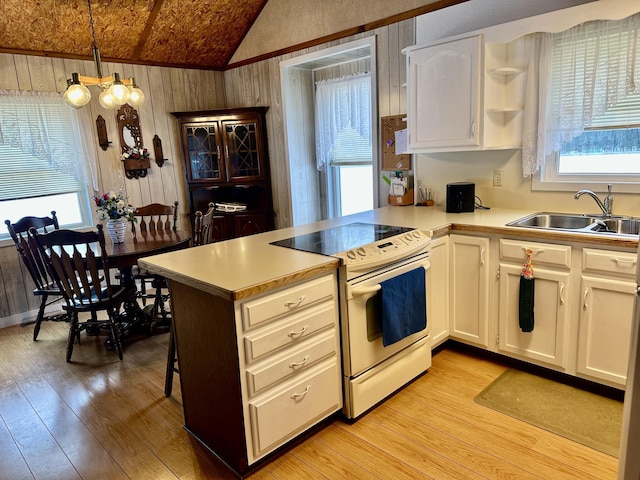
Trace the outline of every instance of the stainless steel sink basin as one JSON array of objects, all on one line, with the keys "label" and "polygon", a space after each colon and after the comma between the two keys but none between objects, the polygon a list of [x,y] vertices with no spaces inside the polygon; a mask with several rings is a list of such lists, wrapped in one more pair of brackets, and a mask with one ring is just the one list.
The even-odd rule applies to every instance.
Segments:
[{"label": "stainless steel sink basin", "polygon": [[606,234],[619,235],[638,235],[640,232],[640,218],[615,216],[609,217],[590,215],[539,212],[506,224],[511,226],[551,230],[564,230],[576,233]]},{"label": "stainless steel sink basin", "polygon": [[614,233],[626,235],[638,235],[640,232],[640,219],[632,218],[617,218],[615,219],[609,219],[597,220],[592,230],[597,233]]}]

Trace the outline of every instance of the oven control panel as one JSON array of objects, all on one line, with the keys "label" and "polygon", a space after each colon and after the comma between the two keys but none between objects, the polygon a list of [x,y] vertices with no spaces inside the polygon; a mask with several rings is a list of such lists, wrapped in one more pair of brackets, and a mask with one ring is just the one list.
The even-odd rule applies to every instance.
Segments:
[{"label": "oven control panel", "polygon": [[430,232],[419,230],[411,230],[411,231],[343,252],[334,255],[340,257],[348,270],[363,270],[375,268],[404,259],[411,256],[429,251],[431,239]]}]

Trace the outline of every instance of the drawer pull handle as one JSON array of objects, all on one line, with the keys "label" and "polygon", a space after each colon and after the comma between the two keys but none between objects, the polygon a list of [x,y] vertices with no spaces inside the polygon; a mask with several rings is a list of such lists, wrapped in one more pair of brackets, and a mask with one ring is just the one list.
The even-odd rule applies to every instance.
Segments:
[{"label": "drawer pull handle", "polygon": [[303,328],[297,331],[293,331],[288,333],[287,336],[292,338],[301,336],[308,330],[308,326],[304,326]]},{"label": "drawer pull handle", "polygon": [[310,385],[308,385],[303,392],[299,393],[293,393],[291,396],[292,399],[297,400],[303,398],[310,390]]},{"label": "drawer pull handle", "polygon": [[299,362],[293,362],[289,364],[289,368],[294,369],[297,367],[301,367],[305,365],[309,359],[309,356],[305,356],[303,360]]},{"label": "drawer pull handle", "polygon": [[627,264],[632,265],[632,266],[636,264],[636,259],[627,259],[616,257],[612,257],[611,260],[612,261],[615,263],[620,264]]},{"label": "drawer pull handle", "polygon": [[304,301],[306,297],[303,295],[301,295],[298,299],[293,301],[289,301],[285,302],[285,306],[290,308],[294,307],[298,307]]}]

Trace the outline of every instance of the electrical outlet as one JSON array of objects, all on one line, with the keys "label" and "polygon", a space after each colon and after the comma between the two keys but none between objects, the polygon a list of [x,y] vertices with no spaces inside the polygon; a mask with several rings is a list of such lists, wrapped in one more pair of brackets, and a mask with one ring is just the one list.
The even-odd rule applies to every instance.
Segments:
[{"label": "electrical outlet", "polygon": [[493,186],[496,187],[501,187],[502,185],[502,170],[493,170]]}]

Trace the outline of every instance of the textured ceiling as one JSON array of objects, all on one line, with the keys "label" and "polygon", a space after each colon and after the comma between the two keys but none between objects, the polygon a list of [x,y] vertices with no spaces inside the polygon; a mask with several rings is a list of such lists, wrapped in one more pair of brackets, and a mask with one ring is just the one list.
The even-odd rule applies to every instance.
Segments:
[{"label": "textured ceiling", "polygon": [[[103,61],[218,69],[224,68],[268,0],[91,0],[96,39]],[[69,58],[91,58],[92,40],[87,0],[0,0],[0,52],[44,55]]]}]

